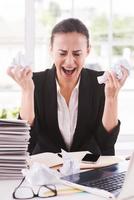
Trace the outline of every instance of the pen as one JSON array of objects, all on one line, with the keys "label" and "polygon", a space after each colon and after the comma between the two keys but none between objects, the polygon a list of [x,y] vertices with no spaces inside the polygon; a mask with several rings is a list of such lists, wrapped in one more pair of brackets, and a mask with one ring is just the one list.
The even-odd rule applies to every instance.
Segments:
[{"label": "pen", "polygon": [[81,185],[67,181],[66,180],[62,180],[62,183],[66,185],[71,186],[77,189],[90,193],[90,194],[98,196],[109,199],[115,199],[115,196],[111,193],[107,191],[101,189],[93,188]]}]

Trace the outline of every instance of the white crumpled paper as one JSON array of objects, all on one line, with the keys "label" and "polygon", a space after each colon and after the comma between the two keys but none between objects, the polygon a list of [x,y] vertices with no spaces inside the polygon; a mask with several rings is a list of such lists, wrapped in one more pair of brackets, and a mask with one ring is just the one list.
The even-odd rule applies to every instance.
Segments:
[{"label": "white crumpled paper", "polygon": [[50,168],[43,164],[37,163],[36,162],[31,165],[29,169],[24,169],[23,168],[22,173],[25,178],[26,182],[27,182],[32,185],[37,185],[52,184],[61,183],[61,176],[64,176],[74,174],[78,172],[79,172],[80,168],[80,161],[76,160],[67,152],[63,150],[62,150],[61,154],[62,154],[63,161],[63,165],[60,169],[60,172],[54,170]]},{"label": "white crumpled paper", "polygon": [[60,173],[65,176],[68,175],[74,174],[79,172],[80,170],[80,162],[76,159],[72,158],[70,154],[67,152],[63,150],[61,152],[63,161],[63,165],[60,169]]},{"label": "white crumpled paper", "polygon": [[[128,70],[129,73],[130,71],[130,69],[131,67],[129,63],[126,59],[122,59],[118,60],[115,64],[113,64],[110,70],[114,72],[119,80],[120,79],[121,79],[123,74],[122,73],[121,66],[122,66]],[[97,77],[97,79],[99,84],[105,83],[107,79],[107,72],[106,72],[101,76]]]},{"label": "white crumpled paper", "polygon": [[13,67],[19,66],[24,67],[31,66],[32,64],[25,54],[21,53],[23,52],[18,52],[18,55],[17,53],[16,57],[13,58],[11,65]]},{"label": "white crumpled paper", "polygon": [[43,164],[38,163],[34,163],[29,169],[24,169],[23,168],[22,173],[25,178],[25,179],[29,184],[34,186],[36,185],[40,186],[39,185],[51,184],[55,184],[60,182],[60,174],[57,172],[51,169]]}]

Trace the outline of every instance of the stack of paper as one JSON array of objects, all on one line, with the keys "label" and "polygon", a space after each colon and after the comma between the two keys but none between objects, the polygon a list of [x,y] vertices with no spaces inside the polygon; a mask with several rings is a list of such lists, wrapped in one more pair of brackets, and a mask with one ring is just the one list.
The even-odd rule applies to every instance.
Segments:
[{"label": "stack of paper", "polygon": [[27,161],[28,155],[27,151],[28,143],[30,137],[29,133],[30,127],[25,120],[5,120],[0,119],[0,180],[5,179],[18,179],[22,177],[22,175],[21,170],[27,167]]}]

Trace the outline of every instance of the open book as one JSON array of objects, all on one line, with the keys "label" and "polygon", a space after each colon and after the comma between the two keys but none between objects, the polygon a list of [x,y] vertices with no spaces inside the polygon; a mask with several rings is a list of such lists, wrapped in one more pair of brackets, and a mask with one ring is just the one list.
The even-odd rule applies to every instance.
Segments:
[{"label": "open book", "polygon": [[[85,153],[90,153],[87,151],[81,151],[77,152],[71,152],[67,153],[70,154],[70,157],[76,160],[77,159],[80,163],[80,168],[83,169],[90,169],[106,166],[120,162],[122,159],[123,158],[112,156],[100,156],[99,160],[95,163],[85,163],[81,162],[82,158],[87,154]],[[63,159],[56,153],[52,153],[48,152],[46,153],[42,153],[34,155],[32,155],[28,161],[29,165],[30,165],[34,162],[36,162],[44,164],[51,168],[56,167],[56,168],[61,167],[63,163]]]}]

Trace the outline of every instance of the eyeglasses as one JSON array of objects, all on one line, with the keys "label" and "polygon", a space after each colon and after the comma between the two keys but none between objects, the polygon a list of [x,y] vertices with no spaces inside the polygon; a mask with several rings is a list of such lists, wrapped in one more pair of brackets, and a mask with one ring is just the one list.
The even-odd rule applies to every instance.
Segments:
[{"label": "eyeglasses", "polygon": [[55,185],[43,185],[39,187],[36,193],[34,191],[32,187],[28,186],[22,186],[22,182],[23,183],[25,179],[24,177],[20,184],[16,187],[13,193],[13,195],[12,193],[14,199],[21,199],[19,200],[27,199],[36,198],[34,197],[44,198],[57,196],[57,191]]}]

